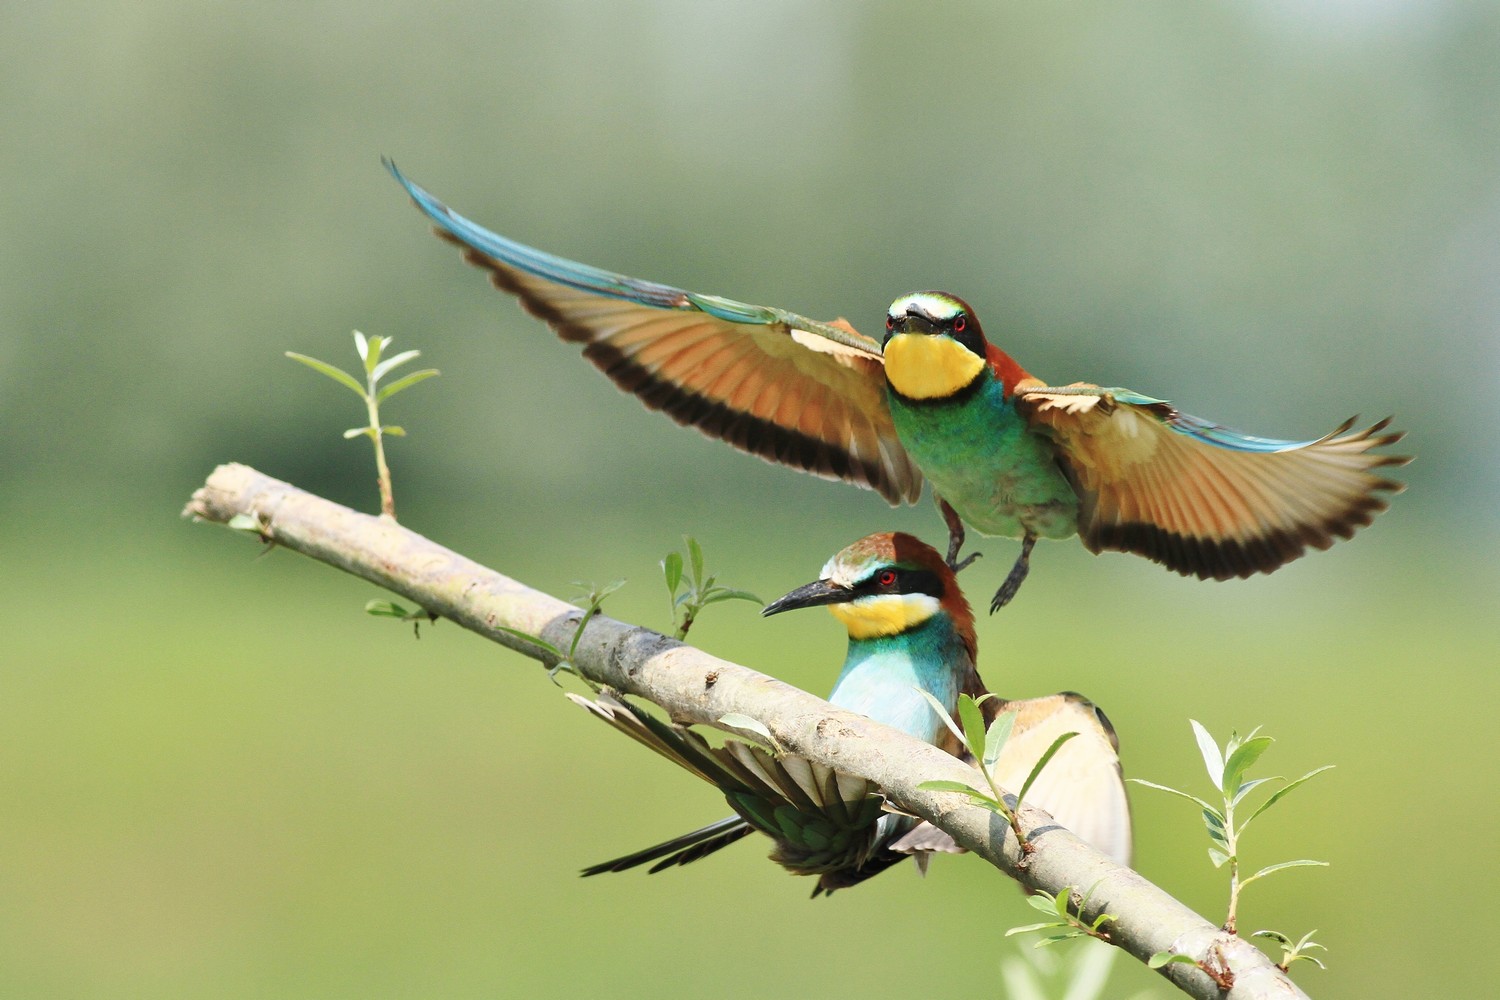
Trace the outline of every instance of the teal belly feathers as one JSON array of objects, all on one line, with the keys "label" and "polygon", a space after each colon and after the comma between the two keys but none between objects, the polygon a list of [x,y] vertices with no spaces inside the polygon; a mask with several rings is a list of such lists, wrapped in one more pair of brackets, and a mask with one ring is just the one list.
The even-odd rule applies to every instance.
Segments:
[{"label": "teal belly feathers", "polygon": [[978,386],[947,400],[913,401],[888,388],[889,407],[901,442],[934,490],[972,527],[988,536],[1019,537],[1029,533],[1041,538],[1064,539],[1077,533],[1078,501],[1073,489],[1058,467],[1051,441],[1027,427],[997,380],[985,371]]}]

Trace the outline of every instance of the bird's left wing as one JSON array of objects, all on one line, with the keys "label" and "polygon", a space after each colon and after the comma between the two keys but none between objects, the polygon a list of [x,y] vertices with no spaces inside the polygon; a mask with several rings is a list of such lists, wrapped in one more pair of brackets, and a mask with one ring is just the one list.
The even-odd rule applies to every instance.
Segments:
[{"label": "bird's left wing", "polygon": [[1127,390],[1078,383],[1058,388],[1020,384],[1015,404],[1033,427],[1050,435],[1057,443],[1061,463],[1080,497],[1078,534],[1092,552],[1110,549],[1139,553],[1181,574],[1220,580],[1271,571],[1302,554],[1308,546],[1326,550],[1337,537],[1348,538],[1388,505],[1381,493],[1397,493],[1405,486],[1380,474],[1379,469],[1407,464],[1409,457],[1376,453],[1374,449],[1397,442],[1403,434],[1385,431],[1388,419],[1352,433],[1352,419],[1321,439],[1299,442],[1252,437],[1180,412],[1168,403]]},{"label": "bird's left wing", "polygon": [[623,389],[677,421],[766,460],[877,491],[891,503],[914,502],[921,493],[921,476],[898,441],[886,402],[881,345],[841,320],[826,324],[779,309],[751,305],[619,275],[558,257],[502,237],[455,213],[386,162],[388,167],[442,237],[462,247],[466,261],[490,271],[493,285],[509,293],[566,341],[582,344],[584,356]]}]

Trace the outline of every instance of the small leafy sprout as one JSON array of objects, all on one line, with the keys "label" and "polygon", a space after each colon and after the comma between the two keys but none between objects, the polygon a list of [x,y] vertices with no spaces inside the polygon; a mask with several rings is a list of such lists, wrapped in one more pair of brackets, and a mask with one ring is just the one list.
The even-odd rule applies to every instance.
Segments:
[{"label": "small leafy sprout", "polygon": [[257,555],[263,555],[274,547],[276,543],[270,531],[269,518],[257,512],[235,514],[226,522],[226,526],[232,530],[255,537],[265,544],[265,548]]},{"label": "small leafy sprout", "polygon": [[1294,944],[1288,936],[1273,930],[1259,930],[1253,933],[1252,937],[1262,937],[1274,940],[1282,948],[1282,959],[1276,966],[1285,973],[1293,963],[1300,960],[1310,961],[1320,969],[1327,969],[1320,959],[1304,952],[1313,949],[1327,951],[1325,946],[1311,940],[1313,934],[1317,933],[1316,929],[1309,932]]},{"label": "small leafy sprout", "polygon": [[1252,790],[1265,783],[1285,780],[1280,777],[1245,779],[1244,774],[1260,757],[1273,741],[1268,737],[1258,737],[1259,726],[1242,739],[1233,731],[1222,752],[1206,729],[1195,720],[1190,720],[1207,772],[1217,791],[1220,804],[1214,805],[1197,796],[1163,785],[1141,779],[1129,779],[1133,782],[1187,799],[1200,807],[1211,844],[1207,851],[1215,868],[1230,866],[1230,893],[1227,918],[1222,928],[1230,934],[1236,934],[1238,908],[1241,892],[1252,882],[1276,872],[1297,867],[1326,866],[1327,862],[1302,859],[1270,865],[1245,878],[1240,877],[1239,840],[1250,823],[1290,792],[1332,765],[1317,768],[1286,784],[1268,797],[1236,826],[1235,810]]},{"label": "small leafy sprout", "polygon": [[588,623],[599,611],[605,599],[625,585],[626,580],[618,579],[602,586],[575,581],[573,585],[584,592],[582,600],[587,605],[574,631],[568,650],[564,652],[546,640],[521,630],[503,626],[491,626],[498,631],[511,635],[539,648],[554,665],[548,669],[548,678],[560,687],[557,675],[564,670],[572,673],[597,694],[602,688],[579,671],[575,663],[576,651]]},{"label": "small leafy sprout", "polygon": [[674,629],[673,637],[679,641],[685,638],[699,614],[709,605],[730,600],[746,600],[762,606],[763,601],[750,592],[718,586],[714,575],[705,576],[702,549],[692,536],[684,536],[687,553],[687,573],[684,572],[684,559],[681,553],[672,550],[660,563],[668,592]]},{"label": "small leafy sprout", "polygon": [[1038,940],[1035,947],[1042,947],[1073,938],[1092,937],[1106,942],[1111,941],[1105,922],[1117,919],[1112,915],[1102,912],[1091,922],[1085,922],[1083,914],[1098,884],[1097,881],[1070,909],[1070,904],[1078,891],[1071,885],[1055,898],[1043,890],[1038,890],[1026,899],[1029,905],[1055,919],[1012,928],[1006,931],[1006,936],[1045,930],[1056,931]]},{"label": "small leafy sprout", "polygon": [[928,701],[941,720],[968,750],[990,790],[990,795],[962,782],[929,779],[917,787],[924,790],[948,791],[966,795],[976,804],[1004,817],[1015,833],[1024,856],[1031,854],[1035,848],[1019,826],[1019,811],[1028,791],[1062,745],[1078,735],[1077,731],[1060,734],[1039,758],[1014,798],[1014,805],[1009,805],[993,774],[994,767],[1011,735],[1016,719],[1015,711],[1001,713],[985,728],[981,705],[987,700],[999,696],[988,692],[976,700],[967,694],[958,696],[958,709],[962,730],[957,726],[939,701],[926,690],[917,689]]},{"label": "small leafy sprout", "polygon": [[265,541],[270,541],[266,534],[266,525],[258,513],[237,513],[226,522],[226,526],[233,530],[255,535]]},{"label": "small leafy sprout", "polygon": [[1206,975],[1222,990],[1227,991],[1232,990],[1235,982],[1234,974],[1225,961],[1221,950],[1216,943],[1209,952],[1209,959],[1218,958],[1218,963],[1200,961],[1190,956],[1166,951],[1156,952],[1146,961],[1149,969],[1158,969],[1170,964],[1184,964],[1191,965],[1199,969]]},{"label": "small leafy sprout", "polygon": [[421,609],[414,611],[394,602],[376,599],[367,602],[364,609],[367,614],[377,617],[387,617],[412,623],[415,638],[420,639],[420,623],[424,620],[434,623],[440,618],[437,614]]},{"label": "small leafy sprout", "polygon": [[406,436],[404,428],[393,425],[381,425],[378,405],[395,394],[440,373],[435,369],[424,369],[406,375],[382,387],[378,384],[384,376],[419,356],[420,351],[407,351],[382,360],[382,352],[392,343],[393,338],[371,337],[367,339],[360,331],[353,331],[355,346],[364,366],[365,384],[341,369],[312,357],[288,351],[286,356],[308,366],[351,390],[365,402],[369,425],[352,428],[344,432],[344,439],[351,439],[362,435],[370,438],[374,447],[383,516],[395,521],[395,512],[390,472],[386,462],[383,444],[383,436]]}]

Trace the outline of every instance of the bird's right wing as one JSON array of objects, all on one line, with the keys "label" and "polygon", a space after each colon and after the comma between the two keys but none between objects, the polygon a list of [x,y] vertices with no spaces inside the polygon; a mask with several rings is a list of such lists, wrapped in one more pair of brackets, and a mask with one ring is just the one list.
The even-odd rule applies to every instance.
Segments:
[{"label": "bird's right wing", "polygon": [[1046,697],[1014,701],[995,700],[983,706],[990,719],[1010,710],[1018,712],[1012,733],[996,765],[995,778],[1007,790],[1018,791],[1043,753],[1063,734],[1076,731],[1079,735],[1067,741],[1044,767],[1026,795],[1025,802],[1045,810],[1064,827],[1122,865],[1130,866],[1133,852],[1132,823],[1115,732],[1103,712],[1079,694],[1066,692]]},{"label": "bird's right wing", "polygon": [[1015,404],[1033,428],[1049,434],[1058,445],[1059,460],[1080,496],[1079,536],[1092,552],[1110,549],[1136,552],[1185,575],[1219,579],[1269,572],[1302,554],[1308,546],[1326,550],[1337,537],[1348,538],[1388,505],[1382,493],[1398,493],[1404,485],[1383,475],[1381,469],[1406,464],[1410,458],[1376,451],[1401,439],[1401,433],[1385,431],[1388,419],[1352,433],[1352,419],[1321,439],[1288,441],[1250,436],[1183,413],[1168,403],[1127,390],[1077,383],[1062,387],[1021,386]]},{"label": "bird's right wing", "polygon": [[921,493],[921,476],[899,443],[886,401],[881,346],[842,320],[825,323],[779,309],[751,305],[620,275],[551,255],[500,236],[455,213],[385,162],[441,237],[460,246],[467,261],[490,272],[493,285],[509,293],[566,341],[582,344],[584,356],[623,389],[677,421],[766,460],[877,491],[891,503],[914,502]]},{"label": "bird's right wing", "polygon": [[[1044,809],[1063,827],[1122,865],[1130,865],[1133,851],[1133,832],[1115,734],[1104,713],[1078,694],[1068,692],[1041,698],[1022,700],[987,699],[982,706],[987,726],[1003,712],[1016,711],[1017,719],[994,769],[995,780],[1006,791],[1018,793],[1038,760],[1059,736],[1069,732],[1076,732],[1048,762],[1027,793],[1024,803]],[[892,845],[893,851],[960,853],[961,849],[947,833],[924,821]],[[973,764],[973,757],[963,753],[963,758]]]}]

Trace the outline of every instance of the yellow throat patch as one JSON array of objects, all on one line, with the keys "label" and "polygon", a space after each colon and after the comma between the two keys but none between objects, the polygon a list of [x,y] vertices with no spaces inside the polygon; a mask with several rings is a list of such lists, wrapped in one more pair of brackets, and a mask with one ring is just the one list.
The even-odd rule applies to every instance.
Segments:
[{"label": "yellow throat patch", "polygon": [[892,337],[884,346],[884,364],[887,378],[898,393],[910,399],[932,399],[952,395],[972,382],[985,365],[985,360],[947,336],[903,333]]},{"label": "yellow throat patch", "polygon": [[921,624],[939,610],[938,599],[926,594],[885,594],[866,598],[854,602],[828,605],[830,612],[845,625],[851,638],[864,639],[895,635]]}]

